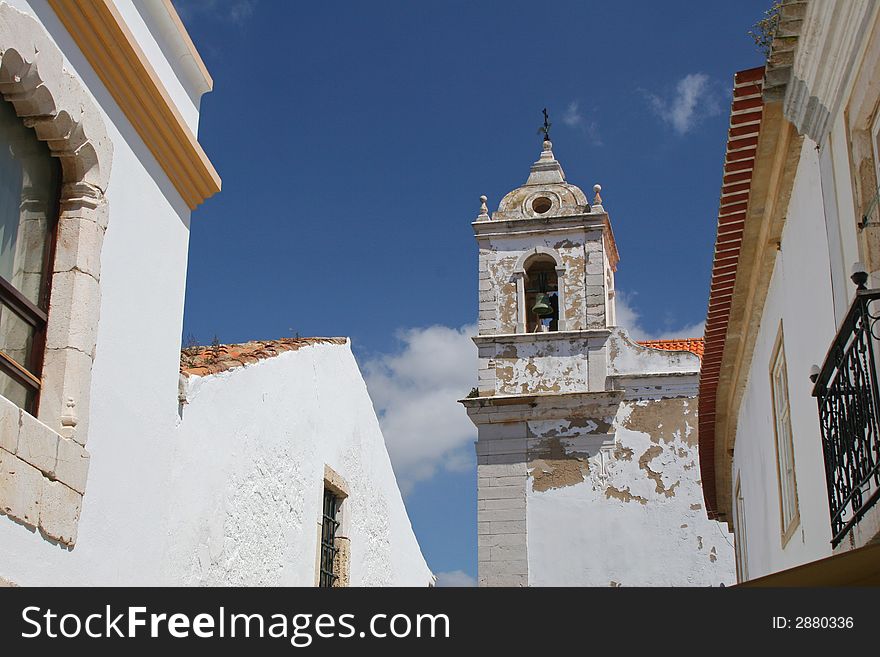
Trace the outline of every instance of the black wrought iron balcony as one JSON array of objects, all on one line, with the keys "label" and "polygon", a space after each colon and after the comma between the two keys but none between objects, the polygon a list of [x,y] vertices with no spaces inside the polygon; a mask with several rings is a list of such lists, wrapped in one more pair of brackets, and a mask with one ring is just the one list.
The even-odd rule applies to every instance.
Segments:
[{"label": "black wrought iron balcony", "polygon": [[836,546],[880,498],[880,396],[875,358],[875,351],[880,343],[880,326],[876,325],[880,317],[880,289],[864,289],[865,274],[852,276],[859,286],[856,296],[819,372],[811,375],[815,385],[812,394],[817,398],[831,520],[832,545]]}]

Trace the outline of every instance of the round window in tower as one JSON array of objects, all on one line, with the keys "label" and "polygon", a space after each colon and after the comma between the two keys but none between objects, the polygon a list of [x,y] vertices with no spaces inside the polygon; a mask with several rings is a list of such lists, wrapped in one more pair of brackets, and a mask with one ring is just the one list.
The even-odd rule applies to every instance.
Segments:
[{"label": "round window in tower", "polygon": [[544,214],[550,210],[552,206],[552,203],[550,199],[546,197],[538,197],[533,200],[532,204],[532,208],[536,214]]}]

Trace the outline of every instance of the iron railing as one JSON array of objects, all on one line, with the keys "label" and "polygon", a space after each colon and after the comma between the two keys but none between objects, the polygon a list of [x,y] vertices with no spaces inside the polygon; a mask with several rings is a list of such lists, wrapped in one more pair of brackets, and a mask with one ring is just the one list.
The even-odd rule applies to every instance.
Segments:
[{"label": "iron railing", "polygon": [[836,546],[880,497],[880,394],[874,353],[879,339],[880,305],[872,306],[880,297],[880,289],[859,290],[814,382],[813,396],[817,398],[831,520],[832,546]]}]

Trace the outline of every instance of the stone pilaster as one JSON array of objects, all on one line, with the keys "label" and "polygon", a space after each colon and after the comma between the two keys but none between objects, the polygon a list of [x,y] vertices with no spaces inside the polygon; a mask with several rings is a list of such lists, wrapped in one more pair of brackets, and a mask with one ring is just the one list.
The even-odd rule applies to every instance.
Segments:
[{"label": "stone pilaster", "polygon": [[477,501],[479,586],[528,586],[528,568],[526,522],[526,422],[511,422],[507,423],[481,425],[476,447],[478,462],[478,497]]}]

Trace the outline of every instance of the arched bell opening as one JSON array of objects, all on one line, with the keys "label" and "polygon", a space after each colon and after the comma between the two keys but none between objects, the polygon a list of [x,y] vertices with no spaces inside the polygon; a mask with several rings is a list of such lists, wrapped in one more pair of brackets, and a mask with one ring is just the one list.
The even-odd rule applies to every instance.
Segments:
[{"label": "arched bell opening", "polygon": [[556,261],[552,257],[544,255],[540,255],[533,258],[526,264],[524,281],[525,291],[526,331],[530,333],[535,332],[559,331],[559,284]]}]

